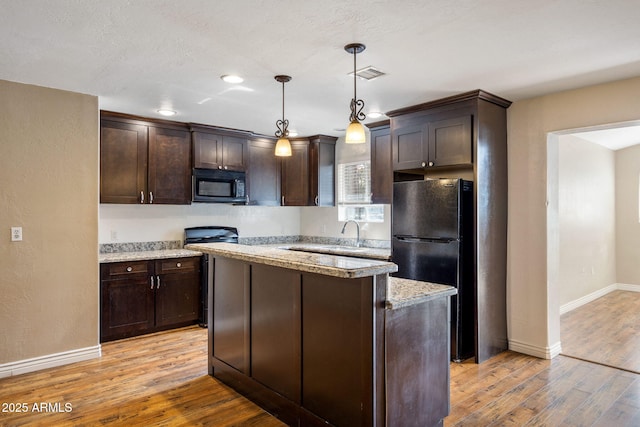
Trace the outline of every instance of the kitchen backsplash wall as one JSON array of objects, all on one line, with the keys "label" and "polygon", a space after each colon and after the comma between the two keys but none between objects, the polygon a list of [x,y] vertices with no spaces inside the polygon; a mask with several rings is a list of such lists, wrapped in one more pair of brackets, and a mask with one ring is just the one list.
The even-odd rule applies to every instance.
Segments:
[{"label": "kitchen backsplash wall", "polygon": [[[187,227],[209,225],[228,226],[237,227],[241,239],[259,237],[282,236],[303,236],[325,238],[356,238],[356,225],[349,224],[343,236],[340,232],[344,223],[338,221],[338,207],[278,207],[256,206],[235,206],[223,204],[159,205],[130,205],[100,204],[99,243],[104,244],[183,240],[183,229]],[[360,237],[364,240],[380,240],[386,242],[390,240],[390,208],[387,204],[385,208],[385,223],[360,223]]]}]

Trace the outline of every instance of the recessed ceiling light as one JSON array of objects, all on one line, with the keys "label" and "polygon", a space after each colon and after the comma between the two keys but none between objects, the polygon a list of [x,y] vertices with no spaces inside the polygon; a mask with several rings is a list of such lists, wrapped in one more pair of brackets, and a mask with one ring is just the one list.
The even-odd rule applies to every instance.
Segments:
[{"label": "recessed ceiling light", "polygon": [[298,136],[298,132],[295,130],[289,130],[289,131],[288,135],[292,137]]},{"label": "recessed ceiling light", "polygon": [[245,80],[241,77],[236,75],[224,75],[220,78],[224,81],[228,83],[232,83],[234,84],[241,83]]},{"label": "recessed ceiling light", "polygon": [[383,114],[385,113],[372,111],[367,113],[367,117],[373,119],[379,118],[385,115]]},{"label": "recessed ceiling light", "polygon": [[176,111],[171,110],[167,109],[158,109],[157,112],[162,115],[165,116],[173,116],[177,114]]}]

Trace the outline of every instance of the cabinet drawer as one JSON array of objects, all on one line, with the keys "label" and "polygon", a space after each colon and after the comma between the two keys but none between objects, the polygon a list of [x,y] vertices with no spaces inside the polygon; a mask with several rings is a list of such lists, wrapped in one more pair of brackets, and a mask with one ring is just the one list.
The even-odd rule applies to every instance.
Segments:
[{"label": "cabinet drawer", "polygon": [[156,269],[155,273],[158,274],[177,273],[190,272],[198,271],[200,267],[200,257],[191,257],[189,258],[179,258],[156,260]]},{"label": "cabinet drawer", "polygon": [[106,263],[101,264],[101,279],[110,279],[125,278],[128,276],[138,275],[139,274],[148,275],[150,271],[150,266],[148,261],[133,261],[129,262]]}]

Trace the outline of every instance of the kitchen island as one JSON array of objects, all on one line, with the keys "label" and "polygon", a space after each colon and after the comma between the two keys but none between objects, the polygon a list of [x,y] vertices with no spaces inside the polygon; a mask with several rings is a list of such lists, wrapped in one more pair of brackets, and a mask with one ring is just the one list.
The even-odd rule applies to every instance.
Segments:
[{"label": "kitchen island", "polygon": [[209,295],[209,373],[259,405],[289,425],[382,426],[420,426],[441,425],[449,410],[449,297],[457,291],[448,286],[389,278],[398,266],[386,261],[223,243],[186,245],[186,248],[209,254],[210,260]]}]

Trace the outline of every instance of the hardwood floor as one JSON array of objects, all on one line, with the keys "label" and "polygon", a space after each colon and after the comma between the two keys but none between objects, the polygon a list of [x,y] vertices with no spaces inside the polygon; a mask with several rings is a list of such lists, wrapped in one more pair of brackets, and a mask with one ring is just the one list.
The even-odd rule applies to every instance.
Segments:
[{"label": "hardwood floor", "polygon": [[[0,403],[7,405],[25,403],[27,412],[0,412],[0,426],[22,426],[26,425],[67,426],[283,426],[280,422],[232,390],[207,375],[206,360],[206,330],[195,327],[103,344],[102,358],[8,378],[0,379]],[[445,420],[445,426],[531,425],[536,426],[640,426],[640,375],[561,356],[549,361],[510,352],[504,352],[480,365],[465,363],[451,365],[451,413]],[[34,411],[34,403],[40,410],[40,403],[51,404],[43,412]],[[71,405],[69,412],[65,412],[66,404]]]},{"label": "hardwood floor", "polygon": [[451,413],[445,420],[445,426],[615,426],[640,426],[640,375],[563,356],[558,356],[552,360],[544,360],[508,351],[500,354],[479,365],[472,363],[451,364]]},{"label": "hardwood floor", "polygon": [[562,354],[614,367],[640,373],[640,292],[635,292],[618,290],[607,294],[587,304],[562,315],[560,320],[561,328]]},{"label": "hardwood floor", "polygon": [[[284,425],[251,402],[207,375],[207,330],[197,327],[183,329],[102,344],[102,358],[0,380],[0,403],[14,404],[27,403],[27,413],[0,412],[0,426],[44,425],[49,426],[93,426],[98,425],[121,426],[278,426]],[[60,404],[61,412],[35,412],[32,405],[43,403]],[[65,404],[70,404],[72,411],[64,412]]]}]

